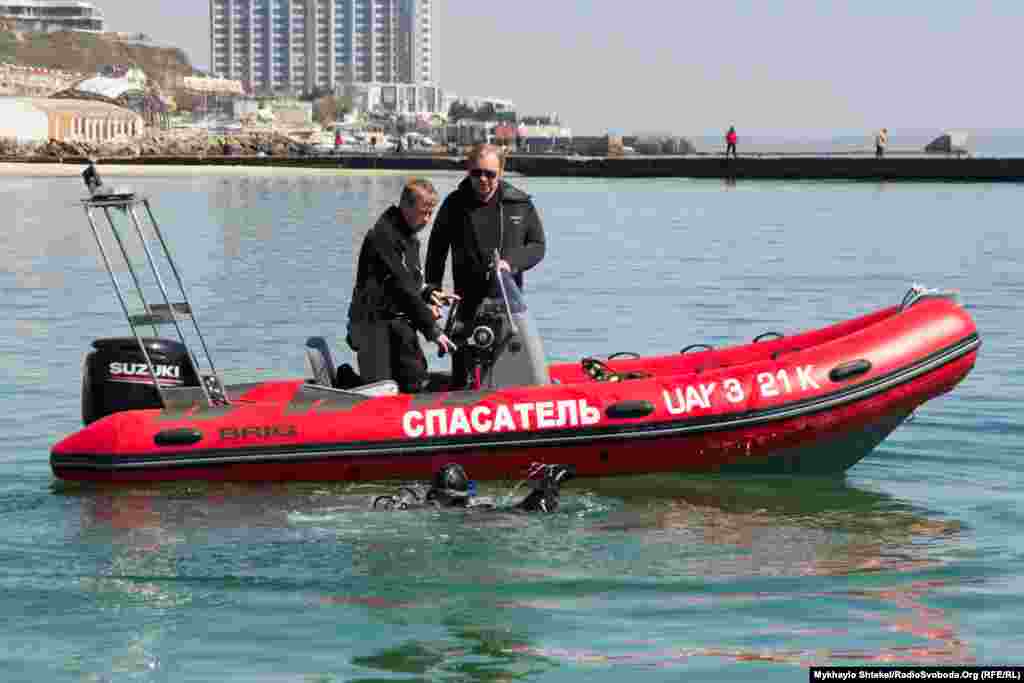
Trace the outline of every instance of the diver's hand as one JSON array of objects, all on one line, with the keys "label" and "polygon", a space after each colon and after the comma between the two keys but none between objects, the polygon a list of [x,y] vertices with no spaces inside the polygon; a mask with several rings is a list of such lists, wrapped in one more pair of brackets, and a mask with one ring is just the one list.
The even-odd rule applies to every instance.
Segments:
[{"label": "diver's hand", "polygon": [[499,259],[497,262],[497,267],[499,271],[503,271],[510,272],[512,270],[510,265],[507,261],[503,259]]},{"label": "diver's hand", "polygon": [[439,320],[442,316],[442,311],[440,305],[430,305],[429,307],[431,311],[434,320]]},{"label": "diver's hand", "polygon": [[451,353],[457,350],[457,345],[443,333],[434,341],[438,348],[439,355],[444,355],[446,352]]}]

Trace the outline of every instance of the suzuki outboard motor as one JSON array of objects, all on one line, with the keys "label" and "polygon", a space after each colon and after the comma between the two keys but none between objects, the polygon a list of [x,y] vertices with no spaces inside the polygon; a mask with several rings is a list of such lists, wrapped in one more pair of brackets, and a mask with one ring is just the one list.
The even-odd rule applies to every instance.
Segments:
[{"label": "suzuki outboard motor", "polygon": [[[83,360],[82,377],[82,420],[87,425],[107,415],[125,410],[163,407],[148,364],[135,337],[97,339],[91,344],[95,350],[88,352]],[[199,386],[199,380],[185,345],[177,341],[157,338],[142,338],[160,388]]]},{"label": "suzuki outboard motor", "polygon": [[550,383],[543,346],[535,324],[527,309],[524,299],[511,274],[505,271],[496,271],[494,292],[478,306],[471,330],[465,330],[466,343],[475,364],[480,369],[480,386],[499,387],[537,385]]}]

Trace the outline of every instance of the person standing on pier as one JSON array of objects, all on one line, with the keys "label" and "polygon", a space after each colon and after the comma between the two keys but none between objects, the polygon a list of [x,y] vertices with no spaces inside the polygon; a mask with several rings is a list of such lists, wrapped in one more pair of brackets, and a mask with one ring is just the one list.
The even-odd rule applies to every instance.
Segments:
[{"label": "person standing on pier", "polygon": [[887,128],[883,128],[876,134],[876,158],[881,158],[884,156],[888,141],[887,132]]},{"label": "person standing on pier", "polygon": [[738,137],[734,126],[730,126],[725,136],[727,147],[725,155],[727,159],[731,150],[733,158],[737,158],[736,146]]}]

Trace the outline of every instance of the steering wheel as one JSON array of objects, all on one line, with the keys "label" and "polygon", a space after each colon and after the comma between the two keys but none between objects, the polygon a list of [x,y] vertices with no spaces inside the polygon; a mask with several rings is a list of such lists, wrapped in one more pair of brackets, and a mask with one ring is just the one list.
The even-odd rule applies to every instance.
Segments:
[{"label": "steering wheel", "polygon": [[599,359],[591,357],[586,357],[581,360],[581,366],[585,374],[597,381],[604,381],[613,382],[618,381],[622,378],[603,361]]}]

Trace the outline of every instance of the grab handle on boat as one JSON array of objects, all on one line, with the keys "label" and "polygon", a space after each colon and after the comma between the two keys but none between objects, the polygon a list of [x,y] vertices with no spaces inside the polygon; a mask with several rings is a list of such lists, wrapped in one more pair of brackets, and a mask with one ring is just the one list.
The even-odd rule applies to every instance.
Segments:
[{"label": "grab handle on boat", "polygon": [[606,410],[606,416],[613,419],[636,418],[646,417],[655,411],[652,403],[646,400],[624,400],[611,405]]},{"label": "grab handle on boat", "polygon": [[621,351],[610,354],[607,358],[608,360],[612,360],[619,357],[628,357],[638,359],[641,357],[639,353],[628,351]]},{"label": "grab handle on boat", "polygon": [[784,335],[780,333],[772,331],[768,331],[761,334],[757,336],[753,339],[753,343],[757,343],[769,337],[774,337],[778,339],[784,338]]},{"label": "grab handle on boat", "polygon": [[176,428],[158,432],[154,437],[155,444],[159,446],[167,446],[190,445],[196,443],[202,439],[203,435],[201,431],[193,428]]},{"label": "grab handle on boat", "polygon": [[829,379],[834,382],[840,382],[851,378],[869,371],[872,366],[871,362],[862,358],[840,364],[834,367],[829,373]]},{"label": "grab handle on boat", "polygon": [[680,350],[680,354],[685,354],[692,350],[701,349],[707,351],[713,350],[713,346],[707,344],[699,343],[695,343],[685,347]]},{"label": "grab handle on boat", "polygon": [[770,354],[771,360],[777,360],[782,355],[788,353],[795,353],[803,350],[796,347],[795,348],[781,349],[775,351]]}]

